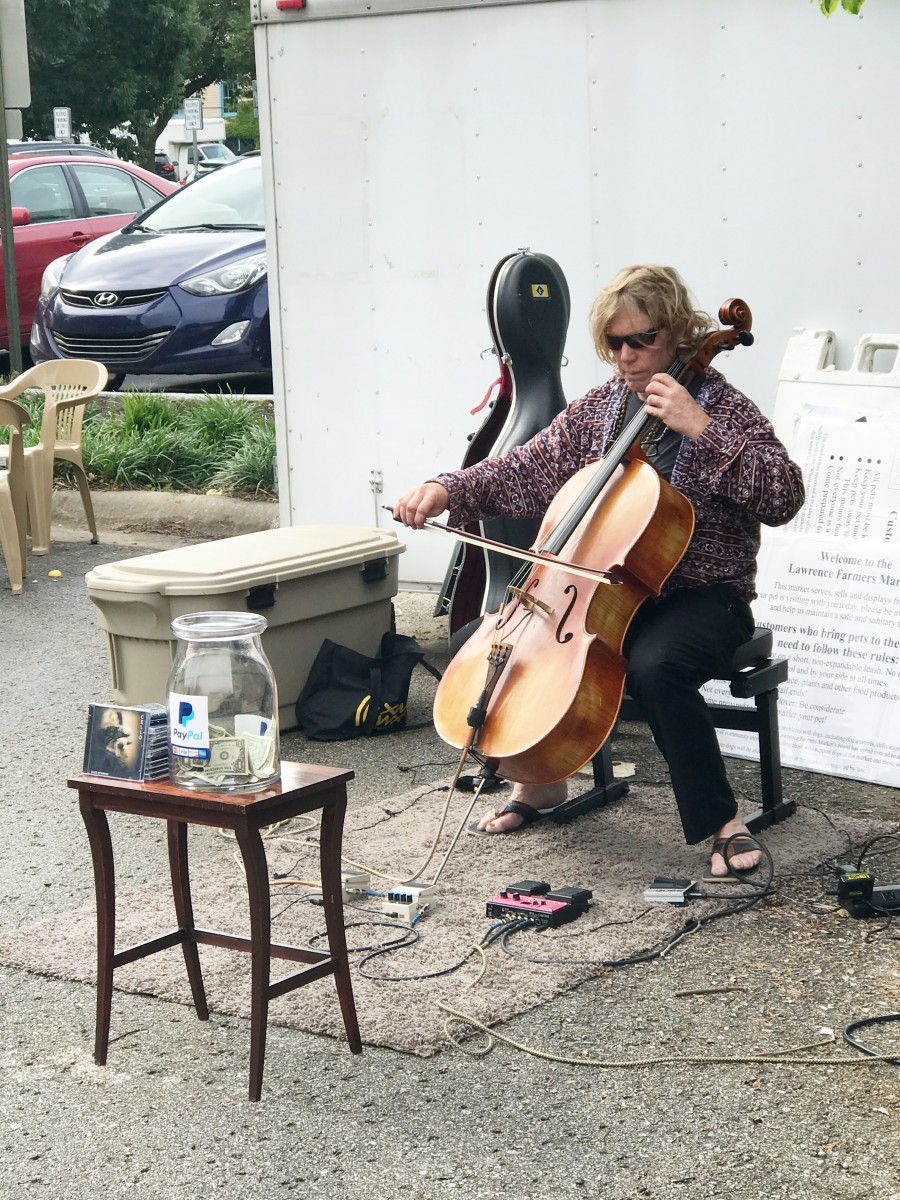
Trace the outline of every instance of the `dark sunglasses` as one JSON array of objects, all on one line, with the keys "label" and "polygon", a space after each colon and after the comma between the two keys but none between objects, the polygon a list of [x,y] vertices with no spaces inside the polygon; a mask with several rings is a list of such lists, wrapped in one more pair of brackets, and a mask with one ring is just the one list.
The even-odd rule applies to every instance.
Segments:
[{"label": "dark sunglasses", "polygon": [[619,352],[625,344],[635,351],[653,345],[658,334],[659,329],[652,329],[621,336],[607,334],[606,338],[610,351]]}]

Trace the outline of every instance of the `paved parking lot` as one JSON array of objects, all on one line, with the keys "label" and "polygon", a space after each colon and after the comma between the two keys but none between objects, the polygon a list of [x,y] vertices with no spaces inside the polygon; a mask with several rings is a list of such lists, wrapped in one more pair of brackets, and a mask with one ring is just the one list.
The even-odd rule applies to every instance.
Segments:
[{"label": "paved parking lot", "polygon": [[[779,895],[740,917],[718,922],[656,962],[610,972],[505,1025],[501,1032],[541,1051],[541,1056],[501,1045],[479,1059],[452,1048],[425,1060],[371,1047],[353,1058],[341,1043],[271,1026],[262,1103],[246,1101],[247,1023],[220,1015],[201,1025],[188,1008],[116,992],[109,1066],[92,1064],[94,988],[0,967],[0,1198],[34,1195],[74,1200],[133,1195],[162,1200],[288,1196],[348,1200],[443,1200],[458,1197],[650,1200],[785,1197],[794,1200],[900,1198],[900,1077],[896,1066],[868,1061],[854,1067],[691,1063],[628,1068],[634,1057],[731,1055],[808,1044],[825,1025],[840,1031],[851,1018],[900,1009],[900,977],[892,932],[840,917],[814,881],[785,881]],[[108,698],[108,661],[82,578],[89,567],[173,543],[171,538],[106,533],[95,548],[80,530],[58,537],[49,559],[32,559],[24,596],[0,590],[4,653],[4,753],[0,767],[5,846],[0,867],[0,928],[22,930],[42,916],[92,903],[93,887],[85,836],[66,777],[79,769],[87,702]],[[425,720],[418,730],[359,743],[309,744],[294,733],[285,737],[285,756],[346,764],[358,773],[352,799],[397,793],[397,763],[416,764],[420,782],[446,773],[446,752]],[[787,771],[789,794],[824,810],[838,826],[843,814],[898,815],[893,790]],[[117,831],[119,887],[134,887],[165,871],[160,837],[140,823]],[[442,627],[430,617],[430,597],[402,596],[397,625],[418,637],[437,662],[445,652]],[[622,749],[648,771],[659,767],[650,738],[637,726]],[[525,835],[521,841],[522,874],[540,870],[540,842]],[[560,1052],[619,1061],[621,1067],[603,1069],[557,1059]],[[426,709],[431,682],[424,674],[412,696],[413,711]],[[752,788],[753,771],[736,765],[743,787]],[[201,833],[191,854],[202,862],[206,842]],[[416,1021],[415,1011],[398,1011],[397,1021]],[[847,1057],[841,1045],[823,1052]]]}]

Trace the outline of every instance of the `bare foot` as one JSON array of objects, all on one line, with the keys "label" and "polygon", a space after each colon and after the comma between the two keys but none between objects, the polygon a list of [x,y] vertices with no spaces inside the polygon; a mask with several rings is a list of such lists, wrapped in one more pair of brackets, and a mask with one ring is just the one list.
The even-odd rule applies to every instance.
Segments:
[{"label": "bare foot", "polygon": [[[555,807],[563,803],[567,796],[567,785],[564,780],[555,783],[544,785],[515,784],[509,802],[518,803],[538,811]],[[516,831],[524,822],[523,817],[514,812],[506,812],[498,816],[494,810],[483,815],[478,824],[478,829],[491,834],[500,834]]]},{"label": "bare foot", "polygon": [[[735,843],[725,849],[728,855],[728,865],[720,852],[712,852],[710,872],[713,877],[729,877],[729,864],[737,871],[751,870],[760,863],[762,855],[760,850],[752,849],[736,852]],[[721,842],[736,834],[742,834],[753,837],[740,819],[735,817],[718,831],[713,838],[713,843]]]}]

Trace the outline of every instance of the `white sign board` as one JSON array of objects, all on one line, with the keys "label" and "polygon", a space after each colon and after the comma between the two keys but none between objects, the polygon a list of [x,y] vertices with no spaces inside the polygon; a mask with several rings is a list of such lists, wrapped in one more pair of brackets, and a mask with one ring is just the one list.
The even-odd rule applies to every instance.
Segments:
[{"label": "white sign board", "polygon": [[[803,469],[808,501],[795,519],[782,530],[765,530],[759,565],[759,596],[753,606],[758,623],[774,629],[777,654],[789,657],[789,680],[780,691],[779,719],[782,762],[787,766],[894,786],[900,785],[900,448],[900,414],[879,409],[808,406],[798,417],[790,453]],[[724,752],[756,757],[747,736],[721,731],[719,736]],[[723,685],[712,684],[704,690],[721,702],[729,699]]]},{"label": "white sign board", "polygon": [[5,107],[21,109],[29,107],[31,102],[24,0],[0,0],[0,66],[2,66],[3,100]]},{"label": "white sign board", "polygon": [[54,139],[65,140],[70,139],[72,135],[71,110],[69,107],[54,107],[53,111],[54,131]]},{"label": "white sign board", "polygon": [[203,126],[202,101],[198,98],[187,98],[184,102],[184,126],[185,130],[201,130]]},{"label": "white sign board", "polygon": [[783,533],[767,538],[761,566],[768,582],[753,608],[760,623],[774,628],[778,651],[789,657],[789,680],[780,691],[779,721],[783,763],[787,766],[894,786],[900,785],[900,545],[878,547],[857,543],[855,554],[840,540]]}]

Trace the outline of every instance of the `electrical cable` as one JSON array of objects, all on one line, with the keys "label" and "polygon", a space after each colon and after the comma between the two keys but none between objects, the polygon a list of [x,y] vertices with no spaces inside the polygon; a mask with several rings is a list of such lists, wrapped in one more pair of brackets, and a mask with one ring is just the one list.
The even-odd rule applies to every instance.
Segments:
[{"label": "electrical cable", "polygon": [[[774,894],[777,889],[773,885],[775,874],[774,862],[767,846],[752,835],[745,832],[737,832],[724,840],[721,851],[722,856],[728,870],[728,876],[721,877],[723,881],[729,877],[734,877],[754,890],[747,893],[735,893],[731,891],[727,896],[721,892],[709,893],[692,889],[688,896],[692,899],[708,900],[729,898],[736,900],[760,900],[765,896]],[[733,867],[727,854],[729,845],[737,838],[747,841],[752,841],[761,854],[766,866],[765,878],[759,883],[743,871]]]},{"label": "electrical cable", "polygon": [[[505,924],[499,932],[500,948],[511,957],[539,965],[594,965],[612,968],[651,961],[664,956],[682,940],[714,920],[745,911],[766,897],[775,894],[776,889],[772,885],[774,877],[774,862],[766,846],[751,835],[744,833],[737,833],[727,840],[723,849],[727,852],[728,845],[734,837],[750,838],[760,849],[768,868],[765,879],[760,883],[754,883],[755,890],[748,893],[705,893],[692,890],[689,895],[691,899],[716,900],[728,899],[739,901],[713,913],[692,918],[661,943],[623,959],[601,960],[586,958],[539,958],[514,951],[509,944],[510,935],[524,928],[534,928],[530,920],[521,924],[510,922]],[[604,923],[585,930],[576,930],[566,939],[614,926],[632,924],[648,915],[654,910],[650,908],[626,921]],[[743,878],[731,865],[726,856],[725,860],[731,874]]]},{"label": "electrical cable", "polygon": [[[692,917],[665,939],[656,945],[622,959],[604,959],[570,958],[548,959],[533,957],[514,952],[508,944],[508,935],[518,931],[511,922],[500,939],[500,948],[511,957],[543,965],[593,965],[610,968],[615,968],[653,961],[666,955],[681,941],[713,921],[748,910],[766,896],[774,894],[773,890],[762,890],[743,897],[736,897],[740,902],[701,916]],[[632,923],[644,917],[651,910],[647,910],[629,922],[618,922],[622,924]],[[699,897],[709,899],[722,899],[720,895]]]},{"label": "electrical cable", "polygon": [[[457,793],[457,784],[470,751],[472,742],[477,731],[473,728],[468,744],[462,749],[433,840],[432,847],[424,861],[414,873],[401,878],[387,874],[367,865],[342,856],[342,861],[353,867],[390,882],[402,884],[411,884],[421,877],[436,854],[438,844],[446,822],[452,800]],[[449,848],[431,882],[435,883],[445,866],[463,831],[487,781],[488,776],[482,776],[481,782],[474,792],[472,799],[453,837]]]},{"label": "electrical cable", "polygon": [[860,850],[857,858],[856,867],[858,871],[863,869],[863,864],[865,859],[870,853],[872,847],[878,843],[884,841],[891,841],[895,843],[895,847],[900,847],[900,835],[896,834],[880,834],[869,839]]},{"label": "electrical cable", "polygon": [[900,1066],[900,1058],[883,1056],[879,1054],[856,1039],[852,1034],[857,1030],[868,1026],[893,1022],[900,1020],[900,1013],[892,1013],[885,1015],[861,1019],[848,1024],[843,1031],[844,1040],[855,1048],[867,1055],[895,1066]]},{"label": "electrical cable", "polygon": [[[420,934],[410,926],[400,925],[394,922],[372,920],[345,923],[345,930],[366,926],[381,926],[397,929],[402,929],[404,934],[411,934],[411,937],[402,937],[377,946],[357,947],[348,947],[348,953],[364,953],[365,957],[357,963],[357,969],[364,978],[375,981],[394,982],[410,982],[440,977],[454,972],[462,968],[474,953],[480,953],[482,957],[482,969],[478,977],[469,987],[478,982],[486,969],[485,945],[490,944],[497,927],[493,926],[487,933],[480,944],[471,946],[463,957],[451,965],[431,971],[402,976],[396,975],[377,975],[363,969],[366,963],[384,954],[411,947],[419,941]],[[308,940],[310,946],[315,941],[327,936],[327,930],[313,934]]]},{"label": "electrical cable", "polygon": [[358,971],[365,979],[387,982],[411,982],[435,978],[450,974],[462,968],[473,953],[481,948],[476,946],[471,946],[463,958],[449,966],[431,971],[405,976],[379,975],[364,971],[365,964],[381,954],[388,953],[395,949],[401,949],[414,943],[410,942],[395,947],[391,946],[371,952],[357,964]]},{"label": "electrical cable", "polygon": [[413,775],[413,784],[415,784],[415,777],[419,770],[428,767],[453,768],[454,764],[453,760],[445,760],[443,761],[427,761],[408,765],[400,764],[396,767],[399,773],[404,774],[408,773]]},{"label": "electrical cable", "polygon": [[[383,927],[402,931],[403,936],[392,941],[372,946],[352,947],[347,947],[348,954],[376,952],[381,953],[391,949],[400,948],[413,944],[419,940],[419,934],[409,926],[389,921],[372,919],[365,921],[361,920],[345,923],[345,930],[364,927]],[[322,930],[310,935],[307,940],[309,946],[328,936],[327,930]]]},{"label": "electrical cable", "polygon": [[[671,1055],[629,1059],[596,1059],[563,1055],[543,1050],[503,1035],[470,1015],[456,1008],[442,998],[435,1003],[451,1018],[445,1022],[445,1031],[453,1046],[474,1057],[484,1057],[498,1041],[511,1048],[538,1058],[571,1066],[590,1066],[608,1069],[630,1069],[655,1066],[673,1066],[686,1064],[709,1065],[749,1065],[756,1064],[835,1067],[840,1066],[858,1067],[886,1061],[893,1062],[891,1056],[874,1054],[867,1058],[787,1057],[837,1042],[834,1035],[817,1042],[762,1054],[716,1056],[704,1055]],[[470,1047],[468,1042],[460,1041],[454,1032],[456,1025],[477,1030],[487,1038],[487,1046]]]}]

